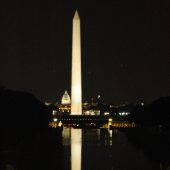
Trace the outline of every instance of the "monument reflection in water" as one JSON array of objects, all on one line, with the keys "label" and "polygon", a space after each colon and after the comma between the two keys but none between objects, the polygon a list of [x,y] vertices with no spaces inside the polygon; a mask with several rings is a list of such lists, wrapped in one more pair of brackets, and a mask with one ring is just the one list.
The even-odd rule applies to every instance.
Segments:
[{"label": "monument reflection in water", "polygon": [[71,129],[71,170],[81,170],[81,162],[82,156],[81,158],[82,152],[82,130],[80,129]]},{"label": "monument reflection in water", "polygon": [[[159,162],[160,161],[156,162],[147,157],[143,149],[135,146],[140,142],[134,143],[130,142],[130,131],[119,131],[115,129],[114,130],[100,129],[82,129],[64,128],[62,133],[63,141],[63,170],[109,170],[113,169],[126,170],[138,169],[143,170],[160,170],[160,166]],[[134,134],[134,131],[132,135],[140,137],[137,130]],[[148,140],[149,143],[153,142],[152,138],[151,141]],[[152,148],[152,144],[149,148],[150,149]],[[155,151],[154,154],[155,156]]]},{"label": "monument reflection in water", "polygon": [[[81,76],[81,49],[80,23],[80,18],[77,11],[76,10],[73,20],[73,26],[72,45],[72,72],[71,91],[71,115],[82,115],[82,95]],[[82,130],[80,129],[71,129],[71,169],[74,170],[81,170],[81,161],[82,141]]]}]

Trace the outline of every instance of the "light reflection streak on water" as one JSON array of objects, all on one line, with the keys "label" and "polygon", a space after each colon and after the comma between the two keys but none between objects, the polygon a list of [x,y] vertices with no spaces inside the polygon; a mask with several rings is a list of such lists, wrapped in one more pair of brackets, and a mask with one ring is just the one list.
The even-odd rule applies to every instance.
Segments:
[{"label": "light reflection streak on water", "polygon": [[82,130],[80,129],[71,129],[71,170],[81,170],[81,156],[82,152],[81,154],[82,150]]},{"label": "light reflection streak on water", "polygon": [[100,129],[97,129],[97,133],[98,141],[98,145],[100,145]]},{"label": "light reflection streak on water", "polygon": [[[144,154],[142,150],[137,149],[128,141],[127,134],[116,129],[111,130],[105,129],[87,129],[89,130],[83,129],[84,130],[78,129],[72,129],[64,128],[63,131],[64,152],[63,156],[64,160],[63,159],[64,170],[79,170],[83,169],[88,170],[98,169],[103,170],[120,169],[136,169],[136,167],[142,167],[142,169],[159,169],[157,162],[152,163]],[[135,135],[137,134],[132,134]],[[71,155],[70,153],[71,150]]]},{"label": "light reflection streak on water", "polygon": [[109,145],[112,146],[112,130],[109,130]]}]

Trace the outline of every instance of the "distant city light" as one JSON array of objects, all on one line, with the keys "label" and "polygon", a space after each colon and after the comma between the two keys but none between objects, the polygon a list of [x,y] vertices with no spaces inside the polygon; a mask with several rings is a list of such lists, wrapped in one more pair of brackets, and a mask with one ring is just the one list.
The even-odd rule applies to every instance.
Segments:
[{"label": "distant city light", "polygon": [[90,111],[86,111],[87,116],[89,113],[90,115]]},{"label": "distant city light", "polygon": [[131,113],[127,112],[119,112],[118,114],[121,116],[129,115]]},{"label": "distant city light", "polygon": [[53,122],[57,122],[58,119],[56,118],[52,119],[55,121]]},{"label": "distant city light", "polygon": [[62,126],[62,122],[60,121],[58,125],[60,128]]},{"label": "distant city light", "polygon": [[112,118],[109,118],[109,122],[112,122]]},{"label": "distant city light", "polygon": [[52,113],[53,116],[56,115],[57,111],[53,110]]},{"label": "distant city light", "polygon": [[105,112],[104,115],[109,115],[110,113],[109,112]]},{"label": "distant city light", "polygon": [[48,102],[43,103],[47,106],[49,106],[53,103]]}]

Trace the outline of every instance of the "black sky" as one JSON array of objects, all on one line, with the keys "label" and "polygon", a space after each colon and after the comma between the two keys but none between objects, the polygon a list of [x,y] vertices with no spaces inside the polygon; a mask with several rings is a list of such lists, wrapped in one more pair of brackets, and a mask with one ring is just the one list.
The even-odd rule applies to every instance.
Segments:
[{"label": "black sky", "polygon": [[71,47],[72,19],[75,9],[78,8],[81,19],[82,43],[83,94],[83,101],[100,94],[105,102],[120,103],[144,100],[149,102],[162,96],[170,95],[170,54],[169,45],[170,35],[169,28],[170,24],[169,19],[169,9],[170,2],[167,0],[128,0],[100,0],[55,0],[41,1],[31,0],[27,1],[19,0],[14,1],[11,0],[2,2],[0,6],[1,12],[0,40],[1,44],[0,57],[0,83],[9,88],[26,91],[33,93],[42,101],[46,100],[55,102],[59,100],[66,89],[70,92],[71,72]]}]

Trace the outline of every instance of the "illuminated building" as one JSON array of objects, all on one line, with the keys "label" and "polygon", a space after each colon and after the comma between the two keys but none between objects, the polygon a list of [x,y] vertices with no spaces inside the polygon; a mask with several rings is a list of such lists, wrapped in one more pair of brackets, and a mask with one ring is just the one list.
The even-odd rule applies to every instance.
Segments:
[{"label": "illuminated building", "polygon": [[68,94],[66,90],[64,94],[62,97],[61,104],[64,105],[69,105],[71,102],[69,94]]},{"label": "illuminated building", "polygon": [[[71,112],[71,104],[70,104],[71,102],[69,94],[68,94],[66,90],[65,92],[61,99],[61,103],[60,104],[56,103],[56,110],[58,110],[58,113],[57,111],[53,111],[52,115],[53,113],[53,115],[60,114],[70,114]],[[82,114],[85,115],[100,115],[101,111],[100,110],[100,106],[99,108],[98,102],[96,102],[98,103],[94,102],[94,98],[93,101],[91,98],[91,102],[87,103],[89,102],[82,103]]]},{"label": "illuminated building", "polygon": [[70,114],[71,109],[71,105],[70,104],[68,105],[58,104],[58,113],[60,114],[64,113],[62,114]]},{"label": "illuminated building", "polygon": [[71,102],[69,94],[67,92],[66,90],[62,97],[61,102],[61,104],[56,104],[56,105],[58,108],[58,114],[70,114],[71,107],[70,103],[71,105]]}]

